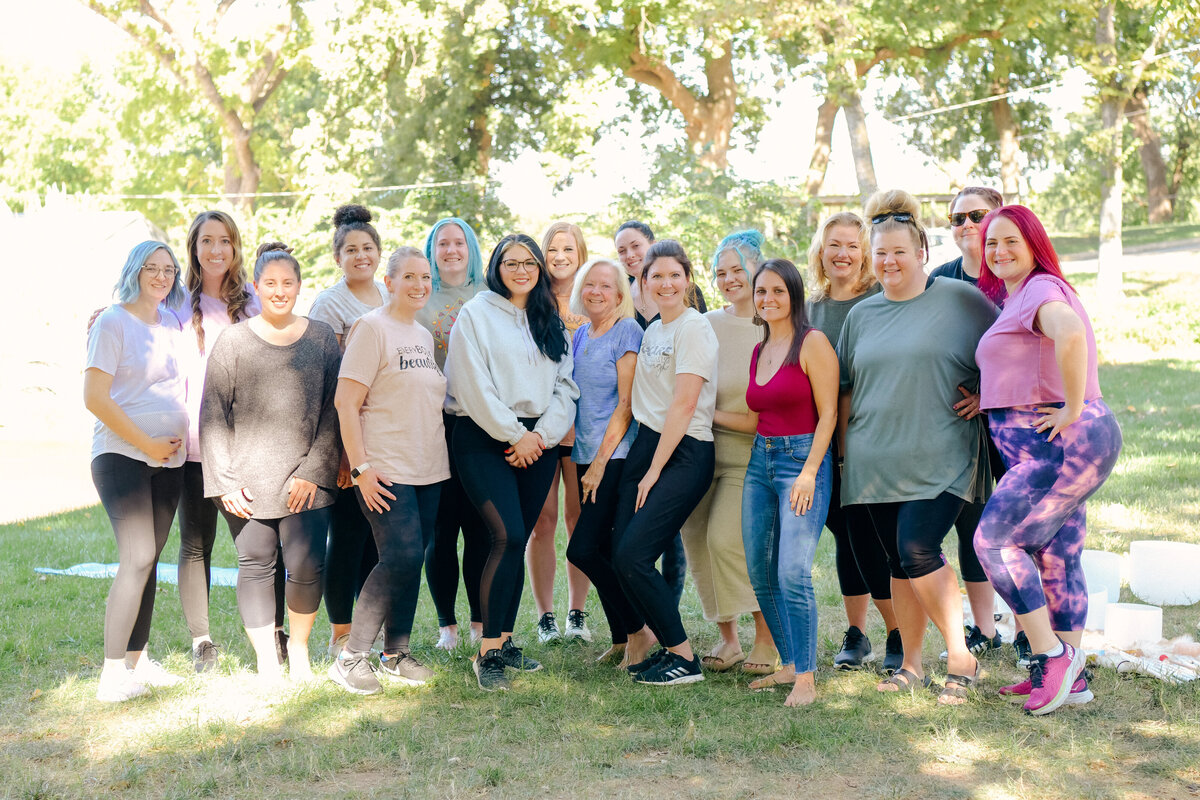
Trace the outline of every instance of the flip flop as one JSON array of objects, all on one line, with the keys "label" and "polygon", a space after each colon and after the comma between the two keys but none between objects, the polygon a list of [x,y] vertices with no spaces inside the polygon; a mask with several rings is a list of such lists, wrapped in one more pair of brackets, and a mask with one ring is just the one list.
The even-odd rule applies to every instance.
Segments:
[{"label": "flip flop", "polygon": [[704,669],[716,672],[722,672],[730,670],[746,661],[746,655],[739,647],[736,653],[728,656],[721,654],[717,651],[701,658],[701,664]]},{"label": "flip flop", "polygon": [[920,679],[914,672],[901,668],[895,672],[887,679],[877,684],[876,691],[886,693],[897,692],[903,689],[914,691],[919,683],[920,688],[929,688],[932,682],[928,675]]}]

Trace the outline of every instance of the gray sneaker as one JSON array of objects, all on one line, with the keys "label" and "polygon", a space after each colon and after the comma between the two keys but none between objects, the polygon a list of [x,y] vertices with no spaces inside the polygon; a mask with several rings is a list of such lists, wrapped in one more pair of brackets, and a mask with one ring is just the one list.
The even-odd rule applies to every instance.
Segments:
[{"label": "gray sneaker", "polygon": [[399,652],[393,655],[381,653],[379,671],[384,678],[410,686],[421,686],[434,676],[434,672],[415,658],[408,652]]},{"label": "gray sneaker", "polygon": [[521,648],[517,647],[510,637],[504,641],[500,650],[500,656],[505,666],[519,671],[530,672],[541,670],[542,666],[539,662],[524,655]]},{"label": "gray sneaker", "polygon": [[382,688],[369,661],[369,653],[343,653],[338,656],[329,667],[328,674],[331,680],[354,694],[369,695],[380,692]]},{"label": "gray sneaker", "polygon": [[505,675],[505,664],[499,649],[491,649],[485,654],[475,656],[472,660],[472,665],[481,689],[488,692],[497,691],[507,691],[511,689],[511,685]]}]

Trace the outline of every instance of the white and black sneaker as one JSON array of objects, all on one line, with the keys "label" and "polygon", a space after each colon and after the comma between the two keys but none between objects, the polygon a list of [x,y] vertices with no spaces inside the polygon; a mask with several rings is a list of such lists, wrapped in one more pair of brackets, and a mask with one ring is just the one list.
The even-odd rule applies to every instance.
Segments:
[{"label": "white and black sneaker", "polygon": [[592,641],[592,635],[586,624],[586,618],[588,614],[580,609],[572,609],[568,610],[567,625],[564,634],[565,639],[575,639],[590,642]]},{"label": "white and black sneaker", "polygon": [[840,652],[834,657],[833,664],[835,669],[842,670],[859,670],[872,656],[872,646],[868,637],[857,627],[852,625],[845,632]]},{"label": "white and black sneaker", "polygon": [[664,657],[669,653],[664,648],[660,648],[642,661],[626,666],[626,670],[636,679],[638,675],[653,668]]},{"label": "white and black sneaker", "polygon": [[704,681],[699,658],[694,656],[690,661],[674,653],[666,651],[655,666],[632,677],[635,682],[651,685],[675,685]]},{"label": "white and black sneaker", "polygon": [[369,661],[369,653],[348,653],[343,651],[333,661],[328,670],[328,675],[330,679],[352,693],[362,695],[371,695],[381,691],[382,687],[374,673],[374,669]]},{"label": "white and black sneaker", "polygon": [[384,678],[410,686],[421,686],[428,682],[435,673],[407,652],[402,651],[392,655],[381,653],[379,659],[380,663],[379,672]]},{"label": "white and black sneaker", "polygon": [[555,616],[552,612],[547,612],[541,616],[537,625],[537,634],[540,643],[546,644],[561,640],[562,636],[557,624]]}]

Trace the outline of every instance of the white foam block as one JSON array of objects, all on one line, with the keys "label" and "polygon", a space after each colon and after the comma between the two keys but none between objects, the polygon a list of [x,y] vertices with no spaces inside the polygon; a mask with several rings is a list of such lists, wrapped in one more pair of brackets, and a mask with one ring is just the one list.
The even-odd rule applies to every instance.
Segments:
[{"label": "white foam block", "polygon": [[1162,637],[1162,607],[1130,603],[1108,603],[1105,614],[1105,640],[1111,645],[1121,649],[1135,648],[1140,643],[1151,643],[1160,641]]},{"label": "white foam block", "polygon": [[1139,599],[1158,605],[1191,605],[1200,601],[1200,545],[1181,542],[1147,540],[1131,542],[1129,558],[1129,582],[1131,590]]},{"label": "white foam block", "polygon": [[1105,621],[1108,602],[1108,590],[1102,589],[1095,592],[1089,592],[1088,599],[1088,610],[1085,625],[1085,630],[1101,631],[1105,630]]},{"label": "white foam block", "polygon": [[1085,549],[1082,554],[1082,563],[1089,594],[1104,589],[1107,593],[1109,603],[1114,603],[1120,601],[1122,558],[1120,554],[1103,551]]}]

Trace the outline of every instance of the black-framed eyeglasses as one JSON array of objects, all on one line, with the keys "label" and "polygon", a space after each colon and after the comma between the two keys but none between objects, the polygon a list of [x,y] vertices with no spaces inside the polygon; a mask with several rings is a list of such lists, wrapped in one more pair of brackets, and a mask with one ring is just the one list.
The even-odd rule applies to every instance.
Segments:
[{"label": "black-framed eyeglasses", "polygon": [[948,214],[947,217],[952,227],[959,227],[963,225],[968,218],[975,224],[980,224],[990,211],[983,209],[976,209],[969,212],[961,212]]},{"label": "black-framed eyeglasses", "polygon": [[531,274],[538,272],[539,266],[539,262],[535,260],[520,261],[514,260],[503,260],[500,265],[506,272],[513,273],[521,271]]},{"label": "black-framed eyeglasses", "polygon": [[913,221],[914,218],[912,214],[905,212],[887,212],[875,216],[870,219],[873,225],[879,224],[890,218],[902,223]]}]

